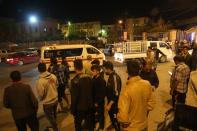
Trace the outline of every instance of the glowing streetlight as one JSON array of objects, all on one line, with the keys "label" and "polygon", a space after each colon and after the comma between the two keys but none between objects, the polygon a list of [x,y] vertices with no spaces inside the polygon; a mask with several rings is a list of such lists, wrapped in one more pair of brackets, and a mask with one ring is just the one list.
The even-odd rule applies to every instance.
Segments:
[{"label": "glowing streetlight", "polygon": [[103,34],[107,32],[103,29],[101,29],[100,32],[101,33]]},{"label": "glowing streetlight", "polygon": [[120,30],[120,40],[124,39],[123,38],[123,31],[124,33],[123,28],[123,20],[119,20],[118,22]]},{"label": "glowing streetlight", "polygon": [[121,24],[124,22],[121,20],[119,20],[118,23]]},{"label": "glowing streetlight", "polygon": [[102,37],[107,35],[107,33],[105,29],[101,29],[99,32],[99,33]]},{"label": "glowing streetlight", "polygon": [[69,26],[71,26],[71,22],[69,20],[68,25]]},{"label": "glowing streetlight", "polygon": [[37,21],[37,17],[32,15],[32,16],[29,17],[29,22],[33,24],[37,23],[38,19]]}]

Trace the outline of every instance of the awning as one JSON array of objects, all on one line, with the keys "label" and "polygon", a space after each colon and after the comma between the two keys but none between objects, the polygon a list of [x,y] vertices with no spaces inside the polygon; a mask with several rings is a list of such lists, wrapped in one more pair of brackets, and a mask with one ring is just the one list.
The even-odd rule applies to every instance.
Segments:
[{"label": "awning", "polygon": [[197,26],[191,28],[185,31],[188,33],[197,32]]}]

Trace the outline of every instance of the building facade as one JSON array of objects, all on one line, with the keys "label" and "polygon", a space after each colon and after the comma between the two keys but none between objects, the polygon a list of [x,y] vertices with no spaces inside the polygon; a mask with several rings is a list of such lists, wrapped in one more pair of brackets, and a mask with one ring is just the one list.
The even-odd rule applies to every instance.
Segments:
[{"label": "building facade", "polygon": [[59,23],[58,21],[53,19],[47,18],[47,19],[40,21],[39,21],[35,23],[24,22],[20,22],[16,23],[16,27],[17,41],[26,42],[43,41],[51,40],[55,39],[59,39],[57,38],[60,37],[60,31],[58,31],[58,27]]},{"label": "building facade", "polygon": [[98,37],[99,33],[101,29],[101,23],[98,21],[94,21],[96,22],[90,22],[74,23],[70,23],[70,22],[66,24],[61,25],[61,30],[64,35],[65,38],[69,37],[71,35],[80,35],[82,38],[82,36],[85,37]]},{"label": "building facade", "polygon": [[142,34],[144,30],[144,28],[148,23],[150,19],[147,17],[140,17],[138,18],[129,18],[124,20],[122,24],[118,23],[120,26],[121,30],[123,30],[122,33],[122,38],[125,40],[133,40],[142,39]]},{"label": "building facade", "polygon": [[4,18],[0,18],[0,42],[12,42],[16,39],[16,35],[15,28],[16,30],[15,23],[14,19]]}]

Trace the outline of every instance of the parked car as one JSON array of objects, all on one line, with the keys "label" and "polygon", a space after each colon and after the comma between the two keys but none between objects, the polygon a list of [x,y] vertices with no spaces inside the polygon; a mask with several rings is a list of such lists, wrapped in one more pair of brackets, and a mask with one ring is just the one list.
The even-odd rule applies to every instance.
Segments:
[{"label": "parked car", "polygon": [[25,49],[25,51],[38,55],[40,50],[37,48],[29,48]]},{"label": "parked car", "polygon": [[29,63],[33,63],[38,61],[38,55],[31,53],[23,51],[24,52],[16,52],[11,54],[7,57],[6,62],[7,64],[18,65],[23,65]]},{"label": "parked car", "polygon": [[115,49],[114,48],[114,44],[106,44],[105,46],[104,53],[105,55],[109,55],[110,56],[114,55]]}]

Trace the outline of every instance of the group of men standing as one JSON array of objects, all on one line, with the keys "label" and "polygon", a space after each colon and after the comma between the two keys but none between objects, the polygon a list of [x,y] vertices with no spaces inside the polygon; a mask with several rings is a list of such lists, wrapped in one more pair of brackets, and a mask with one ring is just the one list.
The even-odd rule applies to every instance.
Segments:
[{"label": "group of men standing", "polygon": [[[194,89],[197,88],[196,86],[196,82],[192,80],[196,79],[195,78],[193,74],[195,74],[197,65],[196,61],[197,59],[197,47],[195,44],[193,50],[193,51],[191,55],[189,54],[188,47],[186,46],[181,48],[178,54],[174,57],[174,61],[176,65],[173,70],[171,78],[170,86],[171,88],[171,92],[170,92],[172,96],[173,106],[174,108],[176,103],[180,103],[185,104],[187,91],[188,91],[188,87],[194,86]],[[191,73],[192,75],[189,74]]]},{"label": "group of men standing", "polygon": [[[113,64],[109,61],[105,62],[102,68],[107,76],[109,75],[107,83],[101,74],[101,67],[97,64],[93,64],[91,68],[93,78],[88,75],[83,73],[83,65],[81,60],[75,60],[74,64],[76,75],[71,81],[71,111],[74,116],[75,120],[75,127],[76,131],[81,131],[84,125],[87,130],[94,131],[96,119],[99,123],[99,127],[98,130],[104,130],[104,110],[108,112],[110,119],[112,124],[109,128],[113,127],[116,131],[120,131],[121,129],[130,130],[128,131],[134,130],[136,131],[147,130],[147,122],[148,112],[153,109],[155,103],[152,96],[152,88],[151,84],[147,81],[142,79],[139,75],[141,68],[139,62],[135,60],[128,61],[127,63],[128,81],[125,87],[122,89],[122,84],[120,76],[114,71]],[[105,105],[105,96],[107,98],[107,102]]]},{"label": "group of men standing", "polygon": [[[147,81],[142,79],[139,75],[141,68],[139,62],[135,60],[128,61],[127,64],[128,80],[126,85],[123,89],[120,76],[115,71],[112,62],[108,61],[101,66],[98,62],[92,64],[91,69],[92,75],[84,73],[82,60],[76,59],[74,62],[74,66],[76,74],[70,83],[71,87],[70,89],[71,95],[71,112],[74,117],[75,131],[82,131],[84,128],[90,131],[94,131],[96,123],[99,123],[97,130],[104,130],[105,124],[105,118],[104,111],[108,112],[112,124],[107,128],[115,128],[116,131],[120,131],[122,129],[143,131],[147,130],[147,122],[148,112],[154,108],[154,101],[152,97],[152,89],[151,84]],[[28,124],[32,131],[39,131],[39,123],[36,116],[38,107],[38,101],[32,91],[30,86],[22,83],[20,72],[14,70],[10,76],[13,81],[12,85],[5,89],[4,104],[6,107],[11,108],[15,122],[19,131],[26,131],[26,124]],[[49,121],[53,130],[58,131],[56,119],[57,106],[61,103],[61,98],[64,97],[65,86],[65,81],[61,83],[62,77],[57,71],[61,72],[61,66],[57,64],[55,60],[54,61],[47,71],[46,65],[43,63],[38,64],[38,70],[40,74],[36,84],[36,88],[39,99],[43,104],[44,113]],[[110,77],[105,81],[103,72]],[[57,68],[55,73],[52,68]],[[15,102],[17,98],[18,102]],[[25,93],[20,93],[25,91]]]},{"label": "group of men standing", "polygon": [[[83,65],[81,60],[75,60],[74,62],[74,66],[76,73],[75,77],[71,80],[71,113],[73,114],[75,121],[75,127],[76,131],[81,131],[84,125],[89,131],[94,131],[96,121],[100,122],[99,123],[99,127],[98,130],[103,130],[104,128],[105,119],[104,114],[105,109],[108,111],[112,124],[116,131],[120,131],[120,126],[118,122],[116,117],[118,109],[118,106],[117,106],[121,88],[122,84],[121,85],[121,80],[119,76],[113,69],[113,65],[110,61],[106,62],[104,66],[105,72],[109,77],[107,83],[107,85],[101,71],[101,66],[98,65],[100,64],[93,64],[91,68],[92,74],[92,78],[90,75],[83,73]],[[106,105],[105,104],[105,98],[106,96],[108,101]]]}]

